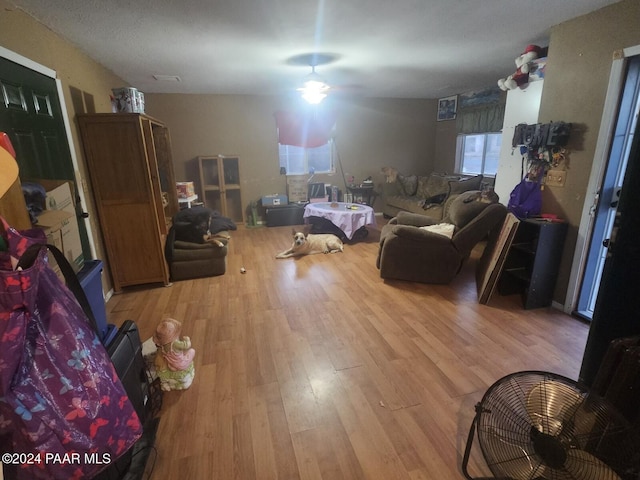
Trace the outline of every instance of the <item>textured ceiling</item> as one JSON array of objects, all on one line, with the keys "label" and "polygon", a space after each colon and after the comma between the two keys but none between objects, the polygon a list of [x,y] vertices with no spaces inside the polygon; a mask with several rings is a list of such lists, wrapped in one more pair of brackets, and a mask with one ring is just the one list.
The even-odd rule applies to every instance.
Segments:
[{"label": "textured ceiling", "polygon": [[[514,58],[529,44],[547,45],[550,27],[615,2],[611,0],[418,0],[321,0],[314,2],[303,0],[173,0],[12,0],[16,5],[62,36],[141,91],[150,93],[285,94],[294,92],[311,68],[291,62],[291,57],[311,52],[321,52],[333,55],[335,60],[315,69],[325,80],[346,92],[373,97],[436,98],[487,87],[515,70]],[[180,82],[157,81],[153,75],[179,76]]]}]

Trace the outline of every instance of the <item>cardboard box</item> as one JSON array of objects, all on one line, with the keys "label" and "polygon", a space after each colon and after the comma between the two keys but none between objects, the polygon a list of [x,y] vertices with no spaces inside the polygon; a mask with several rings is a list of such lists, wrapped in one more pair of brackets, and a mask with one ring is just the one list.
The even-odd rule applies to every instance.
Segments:
[{"label": "cardboard box", "polygon": [[46,206],[47,210],[57,210],[64,211],[72,216],[68,218],[68,226],[65,226],[63,238],[63,243],[65,256],[76,272],[84,265],[84,258],[76,213],[74,197],[72,192],[74,191],[72,182],[64,181],[59,185],[47,191],[46,202]]},{"label": "cardboard box", "polygon": [[45,203],[46,210],[38,217],[38,226],[50,231],[57,228],[61,233],[62,248],[61,249],[76,272],[80,270],[84,263],[84,259],[78,225],[70,182],[63,182],[58,186],[47,192]]},{"label": "cardboard box", "polygon": [[288,205],[288,199],[287,195],[279,194],[272,194],[261,197],[261,202],[262,206],[266,207],[275,206],[281,206]]},{"label": "cardboard box", "polygon": [[191,197],[195,195],[195,190],[193,182],[176,182],[176,186],[177,194],[178,198],[187,198]]},{"label": "cardboard box", "polygon": [[291,175],[287,177],[287,191],[288,197],[290,202],[306,202],[308,199],[308,190],[307,175]]},{"label": "cardboard box", "polygon": [[70,182],[63,182],[54,187],[50,187],[47,185],[43,185],[47,189],[45,203],[45,208],[48,210],[62,210],[75,215],[75,204],[73,200],[72,189]]}]

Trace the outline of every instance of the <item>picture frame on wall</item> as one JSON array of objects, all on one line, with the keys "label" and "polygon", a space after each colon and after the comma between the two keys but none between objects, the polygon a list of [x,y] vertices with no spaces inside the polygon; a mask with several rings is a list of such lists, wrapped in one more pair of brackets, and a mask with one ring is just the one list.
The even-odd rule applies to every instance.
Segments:
[{"label": "picture frame on wall", "polygon": [[457,95],[452,95],[454,96],[445,97],[438,100],[437,121],[452,120],[456,118],[457,106],[457,102],[458,98]]}]

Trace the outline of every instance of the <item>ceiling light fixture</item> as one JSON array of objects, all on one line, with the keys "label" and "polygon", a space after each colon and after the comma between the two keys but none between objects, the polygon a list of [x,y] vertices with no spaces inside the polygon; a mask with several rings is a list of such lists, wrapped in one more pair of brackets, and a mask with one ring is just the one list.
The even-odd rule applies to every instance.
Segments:
[{"label": "ceiling light fixture", "polygon": [[311,104],[319,104],[327,95],[327,93],[330,88],[315,71],[315,66],[312,65],[312,72],[307,77],[302,87],[297,89],[301,94],[302,98]]}]

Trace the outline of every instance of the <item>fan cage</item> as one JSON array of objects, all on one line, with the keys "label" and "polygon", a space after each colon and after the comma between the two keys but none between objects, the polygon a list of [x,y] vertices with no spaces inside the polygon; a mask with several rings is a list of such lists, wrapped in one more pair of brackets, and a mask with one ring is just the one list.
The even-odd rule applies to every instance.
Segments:
[{"label": "fan cage", "polygon": [[483,455],[489,468],[495,477],[516,480],[595,480],[640,479],[638,435],[624,418],[619,414],[602,398],[590,393],[585,387],[570,379],[553,373],[534,371],[526,371],[508,375],[497,381],[489,388],[476,408],[477,436]]}]

